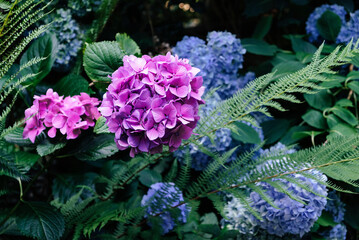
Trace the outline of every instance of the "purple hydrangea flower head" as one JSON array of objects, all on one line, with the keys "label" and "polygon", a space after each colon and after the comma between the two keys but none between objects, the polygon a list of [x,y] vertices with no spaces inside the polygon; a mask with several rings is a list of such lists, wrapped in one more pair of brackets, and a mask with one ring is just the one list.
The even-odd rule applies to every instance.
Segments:
[{"label": "purple hydrangea flower head", "polygon": [[74,139],[78,137],[82,129],[87,129],[94,126],[96,121],[100,116],[100,114],[97,109],[100,102],[97,98],[91,98],[88,94],[84,93],[71,97],[64,98],[56,93],[52,89],[48,89],[46,95],[34,96],[33,106],[25,110],[25,117],[26,121],[23,136],[24,138],[28,138],[33,142],[35,142],[35,138],[48,127],[48,137],[55,138],[58,129],[63,135],[67,135],[67,139]]},{"label": "purple hydrangea flower head", "polygon": [[359,38],[359,10],[358,10],[353,13],[350,13],[350,19],[346,24],[342,26],[340,33],[339,33],[336,41],[337,43],[341,43],[348,44],[351,40],[352,38],[355,43]]},{"label": "purple hydrangea flower head", "polygon": [[161,225],[163,230],[163,234],[166,234],[176,226],[176,223],[186,223],[190,208],[185,204],[184,204],[176,208],[181,212],[177,216],[177,220],[172,217],[170,212],[165,210],[177,205],[184,200],[182,192],[176,187],[174,183],[158,183],[152,184],[146,195],[144,195],[141,202],[141,206],[146,207],[146,212],[145,217],[153,216],[159,213],[164,211],[165,212],[158,216],[161,218]]},{"label": "purple hydrangea flower head", "polygon": [[342,24],[342,29],[344,28],[343,27],[346,23],[345,17],[347,13],[346,12],[344,7],[336,4],[331,5],[325,4],[321,6],[316,8],[310,15],[306,23],[306,31],[309,36],[309,41],[312,42],[319,42],[323,40],[320,36],[320,35],[317,28],[317,22],[325,11],[330,11],[336,14],[340,17]]},{"label": "purple hydrangea flower head", "polygon": [[111,77],[112,81],[103,97],[103,101],[99,109],[101,113],[107,120],[110,132],[115,133],[115,141],[119,149],[123,150],[129,147],[131,148],[130,155],[133,156],[141,152],[157,153],[162,151],[162,147],[165,145],[169,146],[171,151],[175,150],[180,146],[183,139],[189,139],[199,119],[198,112],[199,105],[205,103],[201,98],[204,91],[202,84],[202,77],[196,76],[200,69],[192,67],[189,63],[187,59],[180,59],[168,53],[166,56],[159,56],[152,58],[144,55],[141,59],[134,56],[126,56],[123,58],[124,66],[115,71]]},{"label": "purple hydrangea flower head", "polygon": [[345,240],[346,238],[347,230],[345,225],[343,224],[336,224],[332,229],[328,230],[321,234],[325,239],[336,240]]},{"label": "purple hydrangea flower head", "polygon": [[327,204],[325,207],[325,211],[326,211],[332,214],[334,222],[339,223],[341,223],[344,219],[345,211],[346,211],[345,207],[345,203],[342,202],[337,194],[335,190],[332,191],[328,193],[328,198]]},{"label": "purple hydrangea flower head", "polygon": [[238,89],[243,87],[250,77],[250,76],[243,78],[238,78],[237,74],[238,70],[243,67],[243,55],[246,51],[242,46],[240,40],[232,34],[228,32],[210,32],[207,36],[207,44],[202,40],[196,37],[190,37],[186,36],[176,44],[176,46],[171,50],[180,57],[189,58],[190,63],[200,68],[204,80],[203,83],[207,89],[221,87],[218,91],[221,98],[225,99],[233,95]]}]

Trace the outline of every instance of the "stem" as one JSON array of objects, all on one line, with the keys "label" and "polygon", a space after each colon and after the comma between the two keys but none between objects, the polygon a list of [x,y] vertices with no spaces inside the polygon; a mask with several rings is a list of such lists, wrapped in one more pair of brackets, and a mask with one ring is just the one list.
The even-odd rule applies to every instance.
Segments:
[{"label": "stem", "polygon": [[9,11],[9,12],[6,17],[2,26],[0,30],[0,37],[4,35],[2,33],[5,28],[6,24],[7,25],[10,15],[11,17],[12,11],[15,7],[15,6],[18,2],[18,0],[15,0],[15,1]]}]

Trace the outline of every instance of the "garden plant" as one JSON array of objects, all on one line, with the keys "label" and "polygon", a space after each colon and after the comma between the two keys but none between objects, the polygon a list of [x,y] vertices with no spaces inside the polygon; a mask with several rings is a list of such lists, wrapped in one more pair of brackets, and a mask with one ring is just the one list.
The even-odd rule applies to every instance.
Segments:
[{"label": "garden plant", "polygon": [[0,0],[0,239],[32,239],[47,240],[70,239],[181,239],[189,240],[222,239],[327,239],[332,240],[359,239],[359,107],[359,4],[352,0],[341,1],[279,0],[240,1],[232,0],[132,0]]}]

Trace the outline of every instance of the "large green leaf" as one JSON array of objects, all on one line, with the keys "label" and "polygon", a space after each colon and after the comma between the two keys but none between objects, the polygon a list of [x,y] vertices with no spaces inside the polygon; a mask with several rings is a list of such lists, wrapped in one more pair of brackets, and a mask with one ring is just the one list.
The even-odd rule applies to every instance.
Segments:
[{"label": "large green leaf", "polygon": [[248,143],[259,144],[261,141],[258,132],[252,127],[242,122],[235,122],[234,124],[234,128],[230,128],[232,129],[232,137],[236,140],[244,143]]},{"label": "large green leaf", "polygon": [[353,81],[352,81],[348,83],[348,87],[353,90],[356,94],[359,94],[359,81],[357,80]]},{"label": "large green leaf", "polygon": [[31,168],[37,161],[40,157],[39,155],[30,153],[29,152],[19,151],[20,152],[15,152],[15,159],[16,165],[20,168],[21,172],[25,173],[31,169]]},{"label": "large green leaf", "polygon": [[270,29],[271,28],[273,16],[269,15],[266,15],[261,18],[257,24],[253,34],[252,37],[258,39],[262,39],[266,36]]},{"label": "large green leaf", "polygon": [[329,114],[326,118],[327,122],[329,128],[331,129],[337,125],[341,123],[343,123],[343,121],[339,118],[333,114]]},{"label": "large green leaf", "polygon": [[71,74],[67,76],[66,76],[59,81],[54,87],[54,89],[59,95],[70,96],[78,95],[83,92],[89,94],[93,93],[91,89],[89,88],[89,84],[85,78],[80,75]]},{"label": "large green leaf", "polygon": [[250,53],[258,55],[270,56],[274,56],[274,55],[278,49],[277,48],[275,45],[271,45],[262,40],[258,39],[248,38],[244,38],[246,39],[242,39],[241,42],[244,48]]},{"label": "large green leaf", "polygon": [[147,169],[143,171],[139,174],[139,181],[144,185],[148,187],[155,183],[160,182],[162,181],[162,177],[158,172],[148,169]]},{"label": "large green leaf", "polygon": [[84,55],[84,62],[83,64],[86,72],[90,79],[96,81],[105,82],[109,83],[111,80],[108,76],[118,69],[122,64],[122,59],[125,53],[121,49],[118,43],[114,41],[110,42],[105,40],[104,42],[100,42],[89,44],[86,48]]},{"label": "large green leaf", "polygon": [[284,135],[288,130],[290,126],[290,122],[288,120],[284,119],[272,119],[274,120],[267,121],[262,123],[263,131],[265,140],[266,139],[266,144],[271,144],[277,142],[280,138],[284,136]]},{"label": "large green leaf", "polygon": [[24,202],[19,207],[16,212],[17,217],[16,222],[20,230],[24,235],[35,238],[41,240],[55,240],[60,239],[64,232],[65,228],[65,224],[64,219],[61,213],[51,206],[46,203],[40,202]]},{"label": "large green leaf", "polygon": [[316,110],[310,110],[302,116],[302,119],[308,124],[313,127],[320,129],[324,129],[327,127],[325,118],[324,118],[322,113]]},{"label": "large green leaf", "polygon": [[116,40],[120,47],[125,53],[127,55],[140,55],[141,53],[140,49],[136,42],[129,37],[126,33],[117,33],[116,36]]},{"label": "large green leaf", "polygon": [[327,10],[329,11],[324,12],[321,17],[317,20],[317,22],[316,26],[320,35],[326,40],[333,41],[334,43],[340,31],[342,24],[340,17],[336,14],[331,11]]},{"label": "large green leaf", "polygon": [[348,123],[352,126],[354,126],[358,125],[358,120],[353,113],[351,113],[348,109],[337,106],[336,106],[332,108],[331,107],[331,111],[337,116],[343,120]]},{"label": "large green leaf", "polygon": [[307,42],[300,38],[292,35],[291,34],[290,38],[292,46],[292,48],[294,51],[294,52],[298,53],[303,52],[301,53],[313,54],[317,49],[314,45],[308,42]]},{"label": "large green leaf", "polygon": [[27,50],[22,56],[20,60],[20,64],[22,65],[26,63],[35,57],[42,57],[46,59],[23,70],[22,73],[23,75],[30,74],[38,74],[35,76],[30,78],[23,83],[25,86],[30,84],[36,86],[42,79],[46,77],[51,70],[53,64],[56,59],[57,50],[58,42],[54,34],[46,34],[33,42]]},{"label": "large green leaf", "polygon": [[81,160],[88,161],[94,161],[96,160],[105,158],[110,156],[118,152],[118,149],[114,140],[114,135],[110,134],[102,134],[92,139],[87,143],[80,148],[79,152],[75,154],[76,157]]},{"label": "large green leaf", "polygon": [[331,132],[327,137],[329,139],[335,138],[339,136],[342,137],[350,137],[350,136],[358,134],[358,131],[354,128],[346,124],[338,123],[340,124],[335,125],[334,127],[330,129],[330,133]]},{"label": "large green leaf", "polygon": [[328,92],[328,90],[322,90],[315,94],[304,94],[304,97],[305,99],[311,107],[312,107],[319,110],[323,110],[332,106],[333,105],[333,101],[332,94],[331,96]]}]

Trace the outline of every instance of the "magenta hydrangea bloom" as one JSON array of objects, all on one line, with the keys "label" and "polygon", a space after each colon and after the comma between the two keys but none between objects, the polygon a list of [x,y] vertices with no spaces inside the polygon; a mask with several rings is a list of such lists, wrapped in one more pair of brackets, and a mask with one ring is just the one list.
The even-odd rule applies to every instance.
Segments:
[{"label": "magenta hydrangea bloom", "polygon": [[162,147],[167,144],[170,148],[170,152],[176,150],[180,145],[183,139],[189,139],[199,119],[198,112],[198,105],[205,103],[201,98],[204,91],[202,76],[196,76],[200,70],[190,65],[187,59],[181,59],[168,53],[166,56],[161,55],[152,58],[145,55],[140,58],[133,56],[125,56],[123,59],[124,65],[114,72],[110,77],[112,81],[104,95],[102,103],[99,110],[106,119],[109,127],[109,131],[115,133],[115,142],[120,150],[131,148],[130,154],[132,157],[141,152],[157,153],[162,151]]},{"label": "magenta hydrangea bloom", "polygon": [[66,97],[60,96],[51,89],[48,89],[46,95],[34,96],[34,101],[32,106],[25,110],[25,117],[26,121],[23,134],[23,138],[29,138],[31,142],[35,143],[35,138],[43,131],[47,128],[49,128],[48,132],[48,136],[52,138],[56,136],[58,129],[63,135],[67,135],[67,139],[74,139],[78,137],[82,129],[87,129],[94,126],[96,121],[100,116],[100,114],[97,108],[100,102],[97,98],[93,98],[85,93],[71,97]]}]

